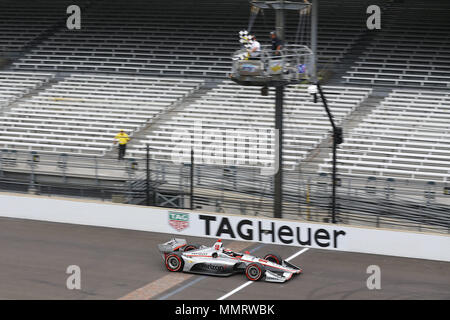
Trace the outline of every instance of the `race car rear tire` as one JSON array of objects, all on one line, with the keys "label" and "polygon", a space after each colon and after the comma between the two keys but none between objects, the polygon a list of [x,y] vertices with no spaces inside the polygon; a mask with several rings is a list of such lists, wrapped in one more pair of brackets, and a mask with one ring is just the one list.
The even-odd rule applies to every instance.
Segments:
[{"label": "race car rear tire", "polygon": [[266,254],[263,259],[264,259],[271,262],[281,265],[283,260],[282,259],[279,255],[270,253],[268,254]]},{"label": "race car rear tire", "polygon": [[251,263],[246,267],[245,272],[245,274],[248,279],[252,281],[257,281],[261,279],[265,274],[265,270],[263,266],[259,263]]},{"label": "race car rear tire", "polygon": [[198,245],[192,244],[188,244],[184,247],[183,251],[185,252],[198,249],[199,247]]},{"label": "race car rear tire", "polygon": [[165,264],[167,269],[172,272],[178,272],[182,270],[184,265],[184,261],[183,260],[179,255],[175,254],[170,254],[166,256],[165,260]]}]

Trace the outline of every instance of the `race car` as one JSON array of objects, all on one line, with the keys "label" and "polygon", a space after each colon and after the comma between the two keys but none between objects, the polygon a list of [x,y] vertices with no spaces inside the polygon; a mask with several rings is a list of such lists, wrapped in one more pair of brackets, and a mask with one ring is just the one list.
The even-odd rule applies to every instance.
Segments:
[{"label": "race car", "polygon": [[229,276],[238,273],[244,273],[247,278],[252,281],[257,281],[263,279],[269,282],[277,282],[282,283],[290,279],[294,275],[302,273],[300,268],[288,262],[281,259],[279,255],[270,253],[261,258],[253,256],[247,251],[243,253],[234,252],[229,249],[223,248],[223,244],[220,239],[211,247],[200,245],[188,244],[185,239],[174,238],[167,242],[157,246],[160,251],[167,270],[174,272],[185,272],[209,275],[222,276]]}]

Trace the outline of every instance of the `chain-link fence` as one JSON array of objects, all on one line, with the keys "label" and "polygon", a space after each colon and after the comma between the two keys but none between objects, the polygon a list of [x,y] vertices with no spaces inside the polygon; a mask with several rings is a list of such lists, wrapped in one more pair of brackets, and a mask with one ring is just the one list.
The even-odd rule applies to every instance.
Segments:
[{"label": "chain-link fence", "polygon": [[[195,164],[185,163],[178,163],[150,158],[117,160],[112,158],[43,154],[35,152],[14,152],[2,150],[0,158],[0,190],[38,194],[90,198],[116,202],[167,207],[273,217],[274,187],[273,175],[266,175],[260,168],[224,165]],[[450,232],[450,197],[449,186],[444,183],[390,178],[342,176],[338,174],[336,198],[336,218],[338,223],[379,227],[392,227],[423,231]],[[331,222],[331,200],[332,191],[331,174],[313,172],[300,169],[283,171],[283,218],[322,222]]]}]

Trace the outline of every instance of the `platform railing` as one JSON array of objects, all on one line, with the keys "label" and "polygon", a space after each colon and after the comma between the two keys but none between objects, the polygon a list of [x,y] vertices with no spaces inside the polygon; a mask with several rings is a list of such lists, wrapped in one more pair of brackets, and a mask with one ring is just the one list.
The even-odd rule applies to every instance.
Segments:
[{"label": "platform railing", "polygon": [[[302,45],[286,45],[277,53],[268,45],[262,45],[258,57],[248,57],[248,49],[240,49],[235,51],[232,58],[233,62],[231,78],[237,79],[244,78],[249,81],[252,77],[259,81],[266,79],[266,81],[274,80],[295,81],[299,81],[303,79],[308,79],[310,74],[311,68],[313,61],[313,53],[309,47]],[[249,70],[251,65],[255,66],[253,73]]]}]

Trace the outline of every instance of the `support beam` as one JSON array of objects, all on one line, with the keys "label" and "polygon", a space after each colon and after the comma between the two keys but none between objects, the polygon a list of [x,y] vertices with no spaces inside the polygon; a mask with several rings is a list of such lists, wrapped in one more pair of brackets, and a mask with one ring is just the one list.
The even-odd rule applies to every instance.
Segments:
[{"label": "support beam", "polygon": [[150,149],[149,144],[146,144],[146,206],[150,206],[150,164],[150,154],[149,156]]},{"label": "support beam", "polygon": [[194,150],[192,146],[191,148],[191,156],[190,175],[190,210],[194,210],[194,167],[195,163],[194,156]]},{"label": "support beam", "polygon": [[317,48],[318,26],[318,10],[319,0],[313,0],[312,2],[311,15],[311,49],[313,53],[313,57],[311,75],[311,81],[312,83],[316,83],[318,79],[317,76],[317,66],[316,68],[317,60]]},{"label": "support beam", "polygon": [[274,216],[276,218],[282,218],[283,185],[282,187],[283,179],[283,163],[282,159],[283,151],[283,106],[284,90],[284,86],[278,86],[275,88],[276,92],[275,117],[275,126],[277,141],[275,141],[277,148],[278,153],[275,156],[278,158],[275,160],[277,163],[275,167],[277,170],[274,177],[274,206],[273,204]]},{"label": "support beam", "polygon": [[285,25],[284,10],[282,9],[278,10],[276,10],[276,34],[278,38],[278,39],[283,40],[285,39],[285,35],[284,26]]},{"label": "support beam", "polygon": [[[283,185],[282,187],[283,163],[282,159],[283,151],[283,109],[284,87],[285,86],[281,85],[275,87],[275,128],[277,140],[276,143],[277,147],[276,161],[276,170],[274,178],[274,193],[273,216],[276,218],[282,218],[282,211]],[[283,5],[285,1],[281,0],[280,3],[281,8],[276,11],[276,32],[279,39],[284,41],[284,30],[285,22]]]},{"label": "support beam", "polygon": [[342,129],[336,126],[333,117],[329,108],[323,91],[319,82],[317,82],[316,85],[323,104],[329,119],[331,125],[333,130],[333,141],[332,150],[333,154],[332,175],[332,187],[331,210],[331,217],[332,223],[337,223],[336,212],[336,196],[337,174],[337,166],[336,168],[337,160],[337,147],[342,141]]}]

